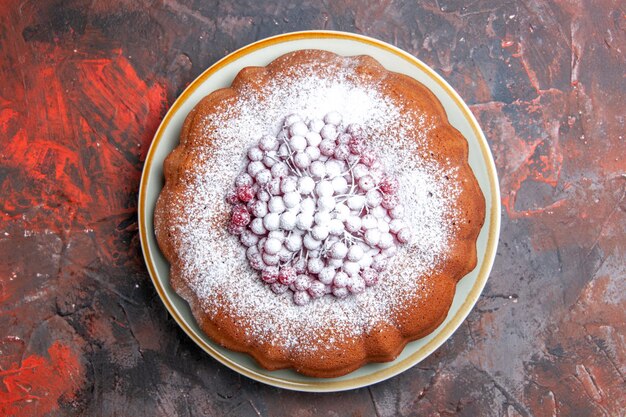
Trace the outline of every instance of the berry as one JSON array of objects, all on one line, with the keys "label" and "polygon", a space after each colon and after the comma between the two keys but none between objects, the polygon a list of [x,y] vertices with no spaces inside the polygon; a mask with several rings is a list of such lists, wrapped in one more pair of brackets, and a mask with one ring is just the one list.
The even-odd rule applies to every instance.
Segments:
[{"label": "berry", "polygon": [[353,171],[352,171],[355,178],[358,179],[368,174],[369,170],[367,166],[363,164],[359,163],[358,164],[354,166]]},{"label": "berry", "polygon": [[379,277],[377,272],[374,269],[370,268],[366,268],[360,274],[365,284],[365,285],[370,286],[375,285],[378,281]]},{"label": "berry", "polygon": [[303,176],[298,179],[298,184],[297,189],[300,194],[304,195],[308,195],[313,191],[315,187],[315,183],[313,179],[312,178],[307,176]]},{"label": "berry", "polygon": [[330,256],[335,259],[342,259],[347,255],[348,249],[344,242],[339,241],[339,242],[334,243],[330,249]]},{"label": "berry", "polygon": [[283,197],[277,196],[271,198],[268,204],[268,208],[271,213],[277,213],[279,214],[285,211],[286,207],[284,202]]},{"label": "berry", "polygon": [[327,176],[332,179],[340,175],[341,175],[342,167],[342,163],[336,160],[331,159],[325,163],[326,171]]},{"label": "berry", "polygon": [[275,164],[279,162],[278,159],[276,151],[268,151],[262,160],[263,164],[267,167],[270,168],[274,166]]},{"label": "berry", "polygon": [[345,221],[345,226],[346,230],[352,233],[356,233],[360,230],[362,225],[362,221],[360,217],[359,217],[355,215],[353,216],[349,216]]},{"label": "berry", "polygon": [[362,195],[354,195],[350,197],[349,197],[347,201],[347,204],[349,208],[356,211],[360,211],[364,206],[366,202],[366,197]]},{"label": "berry", "polygon": [[308,292],[311,296],[313,298],[319,298],[326,294],[326,288],[324,284],[322,282],[318,281],[313,281],[310,286],[308,290]]},{"label": "berry", "polygon": [[405,227],[405,222],[401,219],[394,219],[390,221],[389,226],[391,232],[393,233],[397,233]]},{"label": "berry", "polygon": [[366,214],[362,219],[362,225],[363,229],[367,230],[376,228],[378,224],[378,220],[371,214]]},{"label": "berry", "polygon": [[247,225],[250,221],[250,215],[246,207],[242,205],[237,205],[232,209],[231,223],[235,226],[240,226],[242,227]]},{"label": "berry", "polygon": [[316,240],[318,241],[322,241],[328,237],[329,233],[328,227],[323,225],[317,225],[315,226],[314,226],[311,232],[311,236]]},{"label": "berry", "polygon": [[281,180],[278,178],[274,178],[267,184],[266,188],[270,195],[274,196],[279,195],[281,190],[280,189]]},{"label": "berry", "polygon": [[298,168],[305,169],[309,167],[311,163],[311,157],[305,152],[297,152],[294,158],[294,163]]},{"label": "berry", "polygon": [[252,186],[253,182],[253,181],[252,177],[248,174],[244,172],[240,174],[236,177],[235,184],[237,187],[244,186]]},{"label": "berry", "polygon": [[321,245],[321,241],[316,239],[309,233],[308,233],[304,236],[303,241],[303,246],[309,250],[314,250],[320,247]]},{"label": "berry", "polygon": [[390,210],[394,208],[399,204],[399,200],[397,196],[393,194],[388,194],[383,197],[381,205],[386,209]]},{"label": "berry", "polygon": [[250,176],[255,177],[258,172],[264,169],[265,169],[264,164],[260,161],[253,161],[248,164],[247,168],[247,172]]},{"label": "berry", "polygon": [[267,267],[265,263],[264,263],[260,253],[256,253],[248,257],[249,263],[252,268],[256,270],[262,270]]},{"label": "berry", "polygon": [[311,299],[311,297],[308,292],[304,291],[296,291],[293,296],[293,300],[295,304],[300,306],[305,305],[309,303]]},{"label": "berry", "polygon": [[306,231],[310,229],[313,223],[313,216],[312,214],[307,212],[302,212],[304,213],[301,213],[297,216],[296,225],[300,230]]},{"label": "berry", "polygon": [[358,294],[363,292],[365,290],[366,284],[364,280],[364,279],[359,276],[355,276],[352,281],[347,287],[350,292],[354,294]]},{"label": "berry", "polygon": [[341,299],[347,297],[349,294],[349,292],[347,288],[343,287],[333,287],[332,290],[332,294],[336,297]]},{"label": "berry", "polygon": [[350,139],[348,143],[348,148],[351,153],[357,155],[359,155],[365,151],[366,147],[364,143],[360,138],[356,137],[350,137]]},{"label": "berry", "polygon": [[319,182],[315,188],[315,191],[318,197],[330,197],[333,195],[334,191],[333,187],[331,182],[323,180]]},{"label": "berry", "polygon": [[249,148],[247,154],[248,158],[252,161],[261,161],[263,158],[264,154],[262,150],[255,146]]},{"label": "berry", "polygon": [[227,195],[225,199],[227,203],[234,205],[240,202],[240,201],[235,190],[231,190]]},{"label": "berry", "polygon": [[380,242],[381,236],[381,232],[377,229],[370,229],[366,231],[364,238],[367,243],[372,246],[376,246]]},{"label": "berry", "polygon": [[302,274],[306,272],[306,267],[307,265],[305,259],[301,257],[297,261],[293,263],[293,267],[295,270],[297,274]]},{"label": "berry", "polygon": [[268,212],[267,204],[265,202],[257,200],[258,201],[254,201],[250,208],[251,213],[256,217],[264,217]]},{"label": "berry", "polygon": [[297,275],[296,276],[296,272],[294,268],[289,266],[285,266],[285,267],[280,268],[278,279],[279,282],[284,285],[288,285],[292,284],[295,280]]},{"label": "berry", "polygon": [[400,204],[398,204],[398,205],[389,211],[391,218],[396,219],[400,219],[404,217],[404,206]]},{"label": "berry", "polygon": [[313,161],[309,167],[309,171],[312,177],[315,178],[319,179],[323,178],[326,174],[326,168],[323,162],[319,161]]},{"label": "berry", "polygon": [[272,283],[270,287],[273,292],[277,294],[282,294],[286,292],[289,289],[288,286],[282,284],[278,282]]},{"label": "berry", "polygon": [[306,198],[301,201],[300,206],[300,211],[303,213],[307,213],[311,215],[313,215],[316,206],[315,201],[311,198]]},{"label": "berry", "polygon": [[289,126],[297,122],[298,122],[302,121],[302,117],[299,115],[294,113],[289,115],[285,118],[284,124],[285,126]]},{"label": "berry", "polygon": [[376,207],[380,205],[383,201],[383,196],[378,190],[374,189],[371,190],[366,193],[366,199],[368,207]]},{"label": "berry", "polygon": [[269,231],[277,230],[279,227],[280,222],[280,218],[278,213],[268,213],[263,219],[263,226]]},{"label": "berry", "polygon": [[361,153],[361,163],[368,167],[372,167],[375,163],[376,161],[376,157],[374,153],[371,149],[367,148],[364,148]]},{"label": "berry", "polygon": [[272,177],[271,172],[267,168],[263,168],[256,173],[255,178],[256,182],[260,185],[265,185],[271,181]]},{"label": "berry", "polygon": [[379,187],[382,192],[386,194],[397,194],[397,193],[399,189],[399,184],[398,180],[394,177],[386,176],[385,175],[379,184]]},{"label": "berry", "polygon": [[321,136],[318,132],[312,131],[309,132],[305,134],[305,139],[306,139],[309,146],[317,148],[320,144],[322,140]]},{"label": "berry", "polygon": [[299,121],[292,124],[289,129],[289,132],[292,137],[295,136],[303,136],[307,134],[309,130],[305,123],[301,121]]},{"label": "berry", "polygon": [[309,157],[311,161],[315,161],[319,159],[321,155],[321,152],[317,146],[308,146],[305,150],[305,152]]},{"label": "berry", "polygon": [[269,266],[262,271],[261,277],[264,282],[270,284],[275,283],[278,279],[278,277],[279,271],[277,266]]},{"label": "berry", "polygon": [[365,175],[359,179],[358,184],[361,189],[365,191],[368,191],[374,188],[375,184],[374,179],[370,176],[372,175]]},{"label": "berry", "polygon": [[348,125],[346,129],[346,132],[353,136],[361,138],[365,136],[365,134],[362,126],[356,123],[351,123],[353,124]]},{"label": "berry", "polygon": [[349,284],[350,280],[348,274],[342,271],[340,271],[335,274],[333,281],[333,286],[336,287],[345,287]]},{"label": "berry", "polygon": [[317,225],[319,225],[327,227],[332,218],[329,212],[325,212],[319,211],[314,215],[314,220]]},{"label": "berry", "polygon": [[355,244],[350,247],[347,254],[347,259],[350,261],[357,262],[363,258],[364,254],[364,249],[359,246]]},{"label": "berry", "polygon": [[330,124],[327,124],[321,129],[320,134],[323,139],[325,139],[335,141],[335,140],[337,136],[337,131],[335,126]]},{"label": "berry", "polygon": [[318,275],[318,279],[321,283],[326,284],[331,284],[333,281],[334,277],[336,273],[335,269],[329,266],[328,266],[326,267],[325,267],[320,271]]},{"label": "berry", "polygon": [[266,227],[265,229],[263,218],[256,218],[251,221],[250,226],[250,230],[252,230],[255,234],[260,235],[264,235],[267,231]]},{"label": "berry", "polygon": [[360,265],[356,262],[351,261],[348,261],[344,262],[343,267],[344,272],[350,276],[353,276],[358,274],[360,270]]},{"label": "berry", "polygon": [[379,240],[378,246],[382,249],[386,249],[390,248],[394,245],[394,241],[393,236],[389,233],[382,233],[380,237],[380,242]]},{"label": "berry", "polygon": [[398,232],[396,236],[399,242],[404,243],[408,243],[411,239],[412,235],[410,230],[406,227],[404,227]]},{"label": "berry", "polygon": [[337,126],[341,123],[342,119],[342,116],[339,112],[335,111],[331,111],[325,115],[324,120],[325,123]]},{"label": "berry", "polygon": [[330,221],[328,225],[330,235],[331,234],[337,236],[343,234],[345,230],[344,225],[342,221],[336,218]]},{"label": "berry", "polygon": [[332,186],[334,190],[335,194],[343,194],[347,192],[349,187],[347,181],[344,177],[338,176],[339,177],[335,177],[332,181]]},{"label": "berry", "polygon": [[270,200],[271,196],[266,190],[259,190],[257,194],[257,198],[258,200],[266,203]]},{"label": "berry", "polygon": [[245,227],[244,226],[240,226],[232,223],[227,227],[228,232],[233,235],[238,236],[236,235],[241,235],[245,229]]},{"label": "berry", "polygon": [[340,203],[336,205],[334,210],[336,219],[340,220],[338,221],[343,221],[347,219],[350,215],[350,209],[347,205],[343,203]]},{"label": "berry", "polygon": [[252,187],[248,185],[243,185],[236,188],[236,194],[239,200],[243,202],[248,202],[254,198],[255,194],[253,187]]},{"label": "berry", "polygon": [[265,135],[260,139],[258,144],[259,148],[263,151],[272,151],[277,149],[278,147],[278,142],[276,138],[270,135]]},{"label": "berry", "polygon": [[302,245],[302,236],[297,234],[290,234],[292,235],[288,236],[285,242],[285,247],[289,250],[293,252],[299,251],[301,249]]},{"label": "berry", "polygon": [[310,119],[308,126],[310,130],[310,131],[314,132],[319,133],[321,130],[325,125],[324,121],[323,121],[319,119],[312,119],[311,121]]},{"label": "berry", "polygon": [[328,212],[333,210],[335,206],[336,202],[335,198],[328,196],[323,196],[325,197],[320,197],[318,200],[318,207],[320,211],[324,211]]},{"label": "berry", "polygon": [[386,258],[380,255],[377,255],[374,259],[373,264],[372,262],[371,268],[378,272],[381,272],[387,268],[388,264],[388,262]]},{"label": "berry", "polygon": [[301,274],[302,275],[298,275],[294,283],[294,288],[299,291],[306,291],[310,286],[312,282],[312,278],[307,275]]},{"label": "berry", "polygon": [[294,229],[296,225],[297,216],[295,212],[293,211],[285,211],[287,212],[283,212],[280,216],[279,227],[284,230],[290,231]]},{"label": "berry", "polygon": [[346,133],[341,133],[337,138],[337,143],[341,145],[348,145],[352,137],[351,135]]},{"label": "berry", "polygon": [[279,262],[279,258],[277,254],[273,254],[265,253],[262,256],[263,262],[267,265],[277,265]]},{"label": "berry", "polygon": [[336,146],[336,144],[333,137],[333,139],[323,139],[319,146],[321,154],[325,156],[332,156],[334,153]]},{"label": "berry", "polygon": [[378,230],[382,233],[387,233],[391,230],[390,229],[388,221],[383,218],[379,219],[378,220]]},{"label": "berry", "polygon": [[381,206],[377,206],[379,207],[374,207],[374,208],[370,210],[370,212],[375,218],[379,219],[383,219],[387,213],[387,211]]},{"label": "berry", "polygon": [[278,239],[272,238],[270,238],[265,241],[264,247],[265,253],[272,255],[273,255],[277,254],[280,250],[282,246],[282,244]]},{"label": "berry", "polygon": [[253,246],[257,244],[259,240],[258,236],[253,233],[253,232],[249,230],[245,230],[241,233],[240,240],[244,246],[249,247]]},{"label": "berry", "polygon": [[271,168],[271,173],[274,178],[281,178],[286,177],[289,173],[289,169],[287,165],[283,162],[276,162]]},{"label": "berry", "polygon": [[286,193],[283,197],[283,199],[284,205],[288,208],[293,208],[297,206],[300,202],[301,196],[300,198],[300,194],[296,191]]},{"label": "berry", "polygon": [[324,267],[324,262],[319,258],[312,258],[308,260],[307,267],[308,272],[312,274],[319,274]]},{"label": "berry", "polygon": [[307,144],[306,139],[302,136],[294,136],[289,140],[289,144],[292,150],[297,151],[302,151],[306,148]]}]

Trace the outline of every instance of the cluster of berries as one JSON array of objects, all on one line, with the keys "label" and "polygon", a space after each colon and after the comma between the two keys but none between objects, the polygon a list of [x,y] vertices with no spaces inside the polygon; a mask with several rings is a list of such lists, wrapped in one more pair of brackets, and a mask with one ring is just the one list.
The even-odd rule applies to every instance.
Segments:
[{"label": "cluster of berries", "polygon": [[277,136],[265,135],[248,150],[245,170],[236,177],[234,190],[227,195],[227,201],[233,205],[228,232],[240,237],[241,243],[247,247],[246,255],[251,267],[261,272],[261,278],[276,293],[292,292],[295,304],[303,305],[326,294],[341,298],[364,291],[366,287],[375,285],[400,243],[407,243],[411,238],[411,232],[403,220],[404,207],[399,201],[397,179],[384,173],[373,151],[365,143],[365,133],[359,125],[353,124],[343,127],[341,114],[332,111],[322,119],[305,119],[295,114],[286,117],[283,128]]}]

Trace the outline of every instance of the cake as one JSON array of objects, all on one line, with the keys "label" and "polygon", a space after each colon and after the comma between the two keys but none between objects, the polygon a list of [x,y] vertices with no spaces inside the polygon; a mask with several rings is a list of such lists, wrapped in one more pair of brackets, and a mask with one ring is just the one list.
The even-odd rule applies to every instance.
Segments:
[{"label": "cake", "polygon": [[397,357],[407,343],[430,334],[446,318],[459,280],[477,266],[476,241],[485,218],[485,200],[469,164],[467,140],[449,123],[441,103],[426,87],[408,76],[388,71],[370,56],[345,57],[321,50],[300,50],[279,57],[265,67],[245,67],[227,88],[215,91],[200,101],[185,119],[179,144],[164,161],[165,184],[155,207],[155,231],[159,247],[170,264],[170,282],[173,289],[188,302],[197,323],[210,339],[231,350],[250,354],[265,370],[290,369],[311,377],[335,377],[349,373],[368,363],[390,361]]}]

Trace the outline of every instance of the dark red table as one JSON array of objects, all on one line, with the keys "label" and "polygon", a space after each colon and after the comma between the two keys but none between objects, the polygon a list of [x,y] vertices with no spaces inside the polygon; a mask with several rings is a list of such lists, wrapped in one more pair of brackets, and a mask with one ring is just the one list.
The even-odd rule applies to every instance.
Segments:
[{"label": "dark red table", "polygon": [[[262,6],[255,1],[4,1],[0,8],[0,415],[159,415],[306,416],[321,415],[604,416],[625,415],[626,260],[626,5],[619,1],[427,1],[415,2],[342,1],[291,5],[285,0]],[[255,383],[223,367],[194,345],[167,314],[150,281],[139,248],[136,213],[138,184],[145,155],[162,116],[187,83],[222,56],[257,39],[288,31],[323,28],[359,32],[388,41],[416,55],[443,75],[468,102],[484,129],[497,162],[502,191],[503,225],[497,259],[487,287],[473,312],[453,337],[431,357],[400,376],[371,387],[343,393],[319,395],[288,392]]]}]

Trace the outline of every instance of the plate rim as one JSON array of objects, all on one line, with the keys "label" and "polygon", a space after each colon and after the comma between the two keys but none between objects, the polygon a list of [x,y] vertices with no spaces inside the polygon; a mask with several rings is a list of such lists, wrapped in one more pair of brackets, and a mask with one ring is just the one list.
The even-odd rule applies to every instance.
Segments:
[{"label": "plate rim", "polygon": [[[426,358],[450,338],[470,313],[482,291],[489,277],[495,257],[500,230],[500,216],[501,212],[500,193],[497,172],[492,154],[484,134],[472,112],[456,91],[435,71],[416,57],[399,48],[380,40],[363,35],[347,32],[324,30],[311,30],[285,33],[258,40],[234,51],[222,58],[198,75],[174,101],[164,116],[154,136],[145,158],[138,195],[138,219],[140,244],[149,275],[160,299],[179,326],[196,344],[217,361],[238,373],[254,380],[285,389],[310,392],[336,392],[368,386],[386,380],[403,372]],[[158,277],[148,240],[148,229],[152,230],[147,222],[153,223],[145,214],[149,176],[155,152],[164,136],[164,132],[174,115],[197,88],[213,74],[227,65],[255,51],[281,43],[306,39],[338,39],[355,41],[386,50],[417,67],[436,82],[450,97],[466,119],[478,141],[482,159],[485,163],[491,195],[490,215],[488,221],[489,228],[483,262],[473,285],[456,313],[440,331],[420,349],[401,361],[370,374],[347,380],[315,380],[309,383],[294,382],[257,373],[231,359],[226,357],[199,338],[172,304]]]}]

